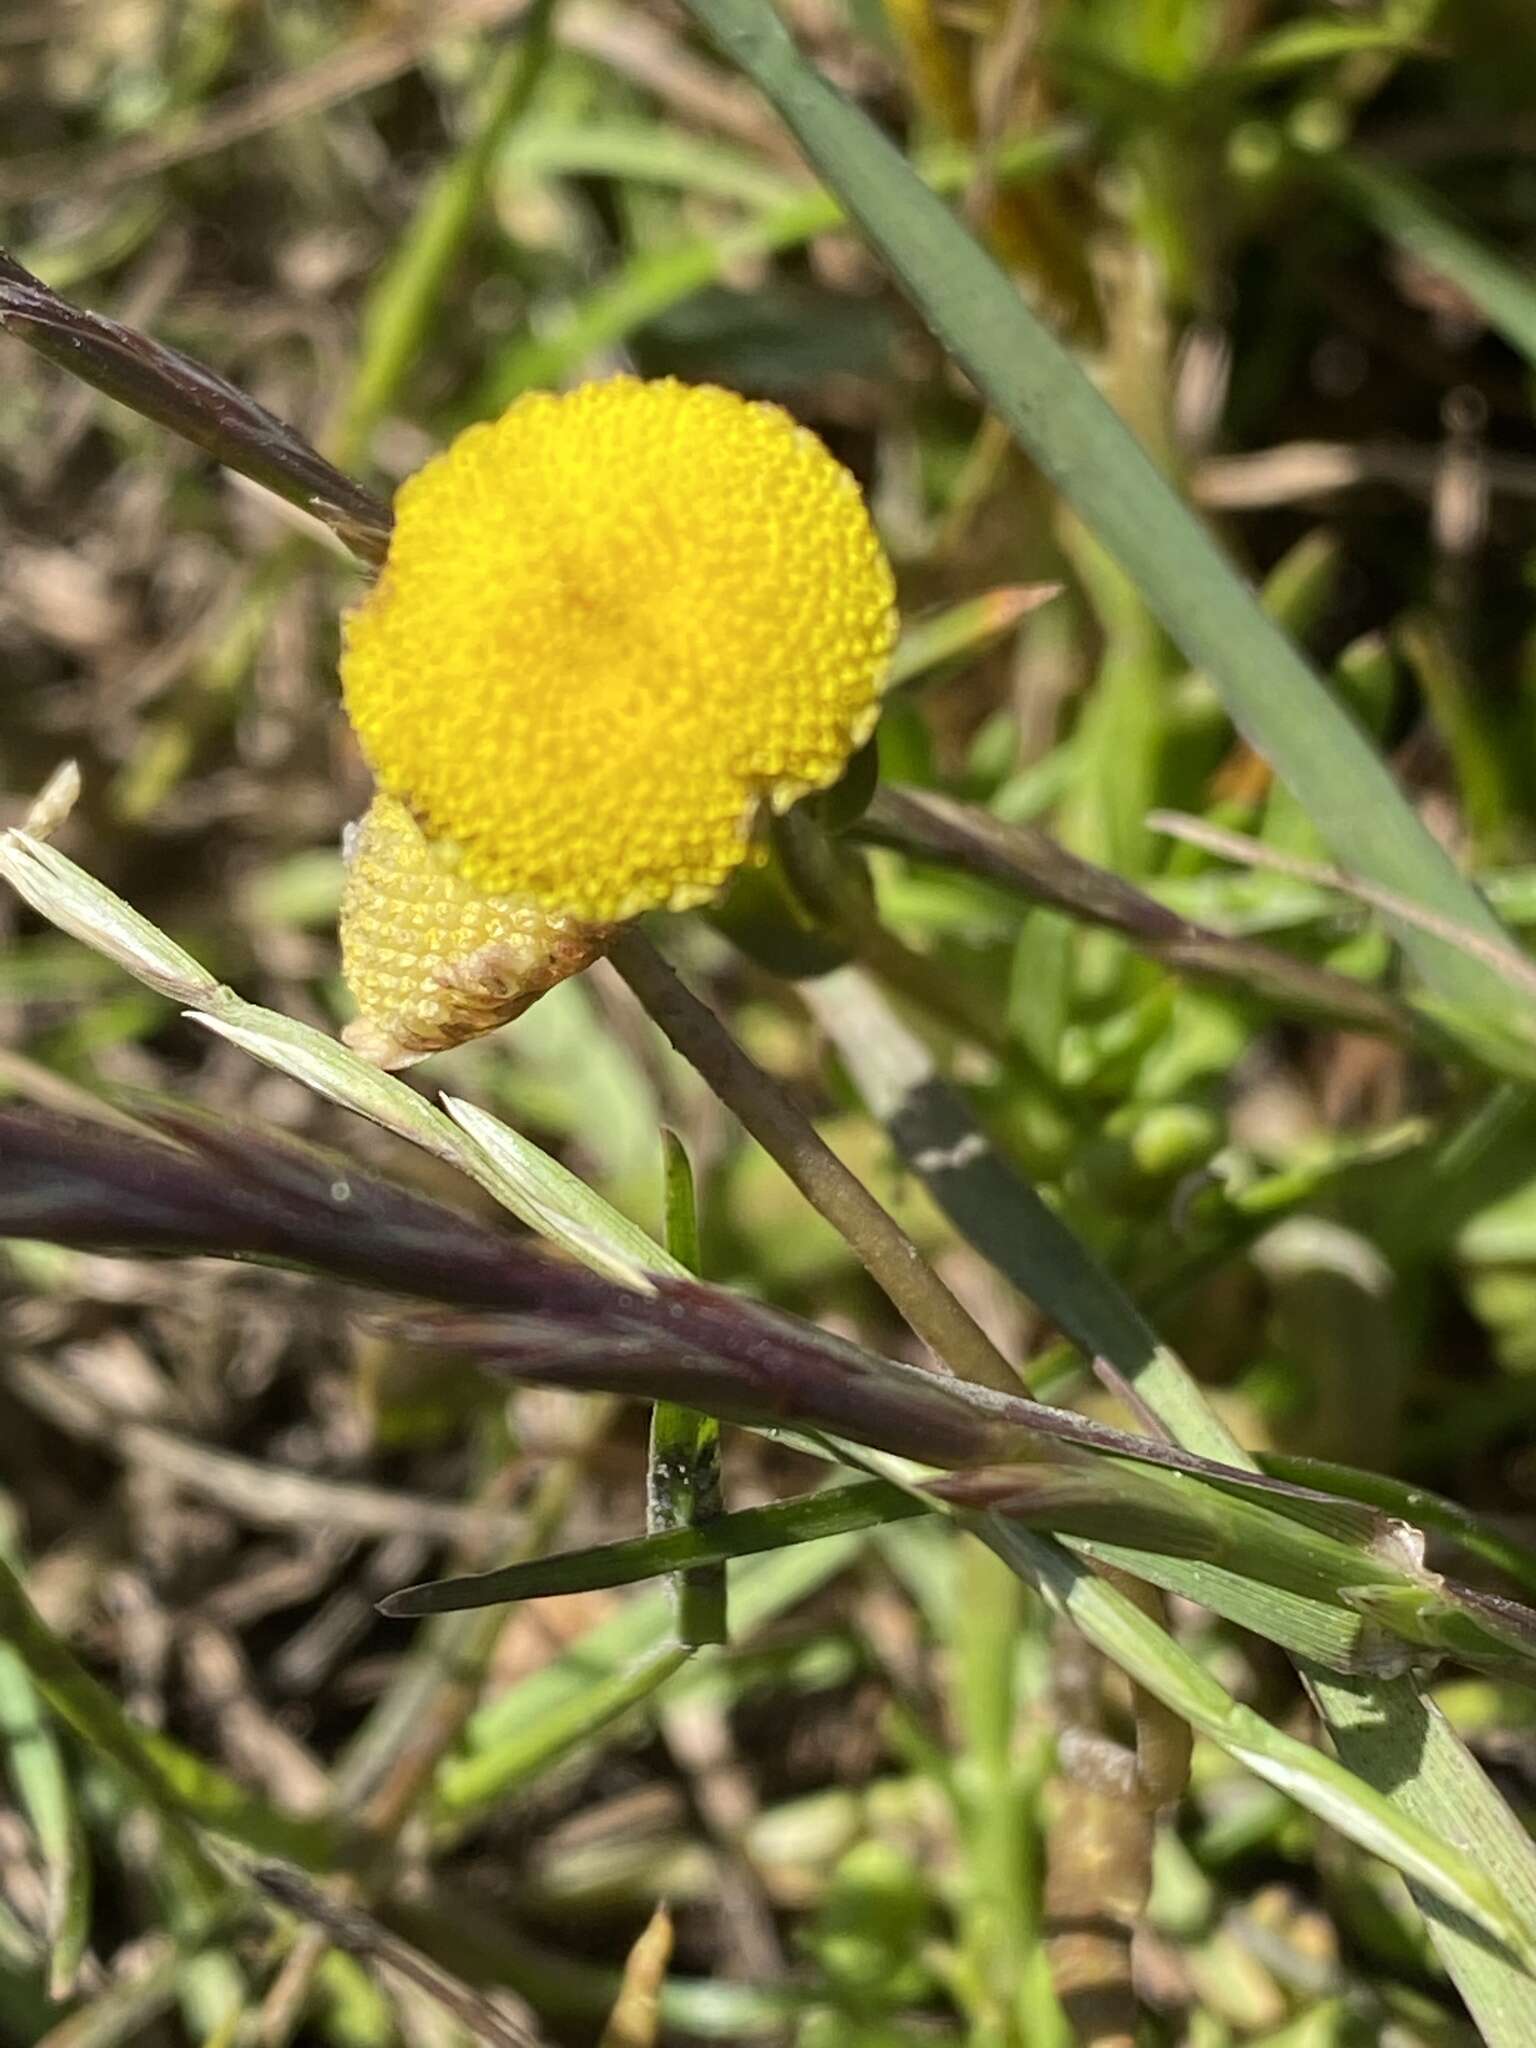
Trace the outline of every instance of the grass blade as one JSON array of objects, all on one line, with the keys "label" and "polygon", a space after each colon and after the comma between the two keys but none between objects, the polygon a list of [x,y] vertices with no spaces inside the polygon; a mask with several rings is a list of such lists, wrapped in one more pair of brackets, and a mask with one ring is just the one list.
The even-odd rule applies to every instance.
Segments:
[{"label": "grass blade", "polygon": [[1416,1815],[1407,1814],[1353,1772],[1280,1731],[1229,1696],[1204,1668],[1130,1601],[1055,1544],[989,1517],[979,1533],[1102,1651],[1170,1709],[1258,1775],[1474,1923],[1495,1936],[1512,1967],[1517,1960],[1528,1973],[1536,1955],[1536,1933],[1470,1846],[1456,1845]]},{"label": "grass blade", "polygon": [[329,1821],[282,1813],[157,1731],[138,1725],[40,1618],[9,1565],[0,1558],[0,1638],[23,1663],[34,1687],[55,1714],[75,1731],[91,1751],[107,1760],[171,1833],[189,1871],[199,1877],[212,1896],[222,1889],[223,1878],[200,1844],[189,1823],[227,1835],[260,1852],[280,1854],[311,1869],[327,1869],[339,1858],[339,1831]]},{"label": "grass blade", "polygon": [[445,1817],[458,1817],[508,1796],[653,1695],[693,1655],[690,1645],[665,1641],[634,1664],[594,1679],[518,1735],[480,1756],[450,1760],[439,1771],[436,1783],[438,1804]]},{"label": "grass blade", "polygon": [[[560,382],[590,358],[625,342],[635,331],[746,261],[798,248],[843,224],[844,210],[834,193],[816,188],[796,194],[728,232],[639,253],[616,277],[594,287],[554,332],[520,342],[503,354],[480,395],[480,411],[495,412],[526,388]],[[1001,184],[1011,186],[1048,173],[1082,149],[1082,133],[1061,127],[1041,137],[1032,137],[1000,156],[994,170]],[[972,156],[953,149],[935,157],[927,169],[937,190],[962,191],[976,168]]]},{"label": "grass blade", "polygon": [[[670,1402],[657,1402],[652,1410],[647,1471],[647,1528],[652,1535],[693,1530],[720,1517],[722,1499],[720,1424],[716,1418]],[[691,1647],[728,1641],[726,1584],[723,1561],[679,1572],[672,1581],[679,1641]],[[694,1179],[687,1154],[676,1132],[663,1130],[667,1250],[686,1268],[697,1275],[701,1264]]]},{"label": "grass blade", "polygon": [[[944,1143],[919,1148],[942,1172],[935,1194],[956,1220],[979,1214],[986,1230],[983,1250],[1002,1253],[1002,1268],[1092,1350],[1096,1336],[1123,1332],[1127,1344],[1104,1354],[1182,1442],[1212,1457],[1248,1462],[1175,1358],[1162,1349],[1133,1306],[1039,1198],[996,1161],[959,1100],[937,1082],[925,1051],[869,991],[855,980],[858,1007],[845,1011],[836,996],[851,980],[846,971],[808,989],[849,1067],[898,1144],[929,1133],[927,1113],[936,1098],[950,1115]],[[1536,1929],[1536,1858],[1520,1824],[1444,1720],[1408,1678],[1353,1678],[1340,1684],[1311,1657],[1300,1666],[1345,1758],[1411,1820],[1468,1849],[1485,1832],[1504,1893],[1528,1926]],[[1433,1888],[1414,1887],[1437,1944],[1493,2048],[1520,2048],[1533,1993],[1530,1974],[1524,1963],[1491,1950],[1437,1904]],[[961,1203],[954,1184],[979,1162],[989,1165],[987,1204]],[[925,1109],[922,1122],[903,1114],[914,1094]],[[1298,1610],[1291,1615],[1292,1634],[1310,1619]]]},{"label": "grass blade", "polygon": [[1337,156],[1319,161],[1317,172],[1389,241],[1457,286],[1504,339],[1536,367],[1536,277],[1490,249],[1443,211],[1432,195],[1398,169],[1363,156]]},{"label": "grass blade", "polygon": [[[1236,722],[1291,786],[1342,865],[1470,929],[1498,938],[1498,921],[1422,825],[1356,724],[1256,601],[1249,588],[1081,369],[1031,313],[1015,287],[886,138],[803,60],[768,0],[687,0],[701,27],[764,93],[928,322],[1001,419],[1125,570],[1189,662],[1209,676]],[[1403,932],[1403,944],[1422,974],[1450,1001],[1507,1016],[1510,993],[1490,970],[1423,932]]]},{"label": "grass blade", "polygon": [[[666,1588],[658,1587],[627,1601],[618,1612],[574,1642],[561,1656],[480,1707],[467,1724],[464,1751],[440,1765],[436,1780],[441,1814],[463,1822],[500,1798],[534,1751],[547,1749],[559,1732],[577,1726],[593,1689],[619,1712],[628,1701],[626,1685],[644,1690],[641,1674],[659,1672],[655,1684],[667,1676],[660,1661],[670,1657],[677,1668],[689,1654],[666,1642],[671,1628],[671,1601]],[[732,1590],[737,1642],[743,1642],[767,1622],[813,1594],[857,1554],[859,1535],[844,1534],[744,1562]]]},{"label": "grass blade", "polygon": [[[54,2001],[71,1997],[90,1936],[93,1888],[91,1859],[61,1749],[25,1662],[12,1645],[0,1641],[0,1744],[17,1797],[33,1828],[47,1875],[47,1935],[50,1944],[48,1994]],[[0,1543],[0,1554],[12,1562],[9,1543]]]},{"label": "grass blade", "polygon": [[338,460],[347,466],[365,458],[376,425],[390,409],[436,316],[453,263],[473,227],[497,152],[518,124],[540,82],[551,47],[551,21],[556,0],[533,0],[517,35],[505,43],[491,63],[473,131],[456,155],[438,172],[389,263],[372,290],[362,316],[360,358],[337,436]]},{"label": "grass blade", "polygon": [[393,1617],[413,1617],[583,1591],[606,1589],[876,1526],[887,1521],[915,1518],[932,1511],[928,1502],[878,1481],[867,1481],[768,1506],[719,1515],[704,1526],[682,1528],[522,1562],[501,1569],[404,1588],[380,1601],[380,1611]]},{"label": "grass blade", "polygon": [[456,1098],[444,1097],[444,1108],[484,1163],[475,1176],[540,1234],[589,1265],[626,1285],[643,1284],[647,1271],[686,1277],[687,1269],[637,1225],[608,1204],[573,1173],[478,1106]]}]

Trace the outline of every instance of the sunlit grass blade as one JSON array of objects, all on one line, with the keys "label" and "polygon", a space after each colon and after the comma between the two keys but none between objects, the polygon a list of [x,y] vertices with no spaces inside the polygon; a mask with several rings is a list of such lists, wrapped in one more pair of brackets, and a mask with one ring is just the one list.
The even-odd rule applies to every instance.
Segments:
[{"label": "sunlit grass blade", "polygon": [[261,1852],[278,1853],[315,1870],[331,1866],[342,1854],[342,1831],[329,1820],[288,1814],[272,1806],[160,1732],[137,1724],[38,1614],[9,1565],[0,1558],[0,1635],[53,1713],[74,1730],[93,1753],[105,1759],[172,1834],[188,1871],[197,1875],[213,1897],[222,1887],[222,1878],[199,1842],[194,1826],[223,1834]]},{"label": "sunlit grass blade", "polygon": [[417,1616],[620,1586],[802,1543],[930,1513],[925,1501],[878,1481],[865,1481],[765,1507],[725,1513],[703,1524],[533,1559],[506,1568],[404,1588],[380,1601],[380,1611],[390,1616]]},{"label": "sunlit grass blade", "polygon": [[[528,1560],[502,1569],[405,1588],[380,1602],[381,1611],[392,1616],[418,1616],[626,1585],[681,1570],[932,1512],[928,1500],[874,1480],[836,1487],[767,1507],[731,1512],[702,1527],[634,1538]],[[1405,1484],[1357,1469],[1300,1458],[1265,1456],[1265,1469],[1303,1484],[1324,1482],[1336,1494],[1368,1500],[1407,1521],[1416,1519],[1447,1534],[1470,1552],[1503,1569],[1529,1590],[1536,1590],[1536,1559],[1481,1518]],[[1313,1602],[1314,1649],[1348,1644],[1349,1624],[1337,1609]],[[1180,1591],[1195,1599],[1212,1589],[1201,1578],[1213,1568],[1169,1561]],[[1288,1623],[1275,1618],[1281,1634],[1300,1635],[1302,1595],[1290,1595],[1296,1606]],[[1117,1561],[1145,1572],[1153,1560],[1124,1553]],[[1252,1622],[1262,1621],[1256,1607],[1265,1593],[1254,1585]],[[1268,1593],[1273,1610],[1282,1604],[1272,1587]],[[1497,1646],[1485,1640],[1480,1648],[1487,1657]]]},{"label": "sunlit grass blade", "polygon": [[945,664],[969,656],[1011,632],[1026,616],[1059,594],[1060,585],[1040,584],[999,588],[919,616],[904,625],[890,665],[889,686],[893,688],[919,680]]},{"label": "sunlit grass blade", "polygon": [[1473,1854],[1443,1838],[1422,1820],[1406,1815],[1366,1781],[1232,1699],[1207,1671],[1119,1592],[1052,1542],[989,1517],[979,1532],[1081,1630],[1086,1637],[1158,1699],[1259,1776],[1493,1934],[1513,1962],[1528,1972],[1536,1958],[1536,1930]]},{"label": "sunlit grass blade", "polygon": [[[509,1127],[468,1101],[444,1096],[444,1109],[491,1167],[503,1200],[538,1232],[590,1265],[630,1284],[648,1271],[686,1277],[687,1267],[567,1169]],[[489,1187],[492,1181],[483,1168],[478,1175]]]},{"label": "sunlit grass blade", "polygon": [[1285,23],[1253,38],[1236,60],[1217,66],[1200,80],[1201,89],[1233,88],[1286,76],[1290,73],[1358,54],[1381,52],[1404,53],[1424,46],[1416,22],[1332,20],[1318,17]]},{"label": "sunlit grass blade", "polygon": [[[595,1689],[599,1701],[619,1713],[668,1678],[681,1688],[702,1666],[681,1672],[689,1654],[672,1643],[672,1602],[666,1587],[657,1587],[630,1599],[616,1613],[576,1640],[560,1656],[481,1706],[467,1723],[463,1748],[440,1765],[435,1781],[439,1813],[444,1823],[462,1823],[495,1802],[525,1773],[530,1756],[549,1754],[553,1745],[583,1739],[582,1716]],[[813,1594],[856,1556],[861,1538],[854,1532],[745,1561],[732,1585],[733,1635],[739,1646],[770,1620]]]},{"label": "sunlit grass blade", "polygon": [[315,1027],[244,1001],[106,886],[52,847],[17,830],[0,836],[0,872],[35,910],[151,988],[190,1009],[192,1020],[322,1095],[457,1166],[537,1231],[607,1277],[644,1291],[647,1271],[683,1271],[662,1248],[555,1161],[473,1105],[449,1104],[456,1114],[446,1115],[393,1075],[382,1072]]},{"label": "sunlit grass blade", "polygon": [[26,833],[11,830],[0,837],[0,872],[23,899],[43,917],[116,963],[120,968],[170,1000],[186,1004],[217,1002],[225,991],[205,968],[142,915],[45,842]]},{"label": "sunlit grass blade", "polygon": [[556,109],[522,123],[498,157],[498,174],[512,186],[559,177],[583,179],[610,178],[770,211],[804,194],[804,180],[793,171],[765,160],[763,152],[636,115],[604,117],[582,110],[577,114]]},{"label": "sunlit grass blade", "polygon": [[[940,1080],[926,1049],[862,972],[847,968],[808,986],[805,996],[831,1037],[873,1116],[886,1128],[909,1167],[918,1174],[957,1229],[1063,1328],[1090,1359],[1103,1355],[1140,1388],[1160,1357],[1160,1341],[1140,1312],[1087,1254],[1071,1230],[991,1145],[957,1094]],[[1219,1451],[1203,1446],[1208,1454],[1227,1457],[1234,1446],[1225,1441]]]},{"label": "sunlit grass blade", "polygon": [[557,1709],[543,1715],[517,1739],[507,1740],[481,1756],[451,1760],[437,1774],[437,1798],[445,1818],[458,1816],[504,1798],[553,1767],[562,1758],[599,1735],[621,1717],[645,1702],[681,1668],[693,1653],[691,1646],[666,1640],[634,1664],[592,1680]]}]

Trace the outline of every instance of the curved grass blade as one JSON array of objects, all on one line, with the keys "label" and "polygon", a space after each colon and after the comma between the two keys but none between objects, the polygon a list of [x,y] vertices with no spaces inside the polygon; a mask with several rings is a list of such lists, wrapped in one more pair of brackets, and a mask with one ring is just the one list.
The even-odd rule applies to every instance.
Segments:
[{"label": "curved grass blade", "polygon": [[348,465],[365,459],[375,426],[390,409],[443,302],[443,288],[479,213],[494,160],[526,111],[543,76],[552,45],[551,26],[556,0],[532,0],[515,36],[506,40],[491,62],[469,137],[434,177],[420,205],[371,290],[362,313],[358,362],[335,439],[338,460]]},{"label": "curved grass blade", "polygon": [[977,1531],[1122,1670],[1235,1759],[1374,1855],[1380,1857],[1494,1939],[1505,1960],[1529,1973],[1536,1962],[1536,1932],[1473,1851],[1443,1838],[1420,1818],[1400,1812],[1388,1798],[1350,1770],[1277,1729],[1230,1696],[1203,1667],[1126,1597],[1052,1542],[989,1516]]},{"label": "curved grass blade", "polygon": [[974,597],[924,613],[904,622],[890,665],[886,687],[891,691],[915,683],[946,664],[960,661],[1013,631],[1022,619],[1060,594],[1060,584],[999,586]]},{"label": "curved grass blade", "polygon": [[[527,1768],[527,1759],[578,1724],[594,1688],[603,1702],[623,1704],[626,1685],[641,1683],[635,1674],[659,1670],[662,1658],[685,1661],[687,1654],[671,1643],[671,1601],[665,1587],[656,1587],[631,1599],[536,1672],[485,1702],[468,1720],[461,1752],[444,1760],[435,1776],[441,1820],[459,1825],[497,1801]],[[743,1643],[770,1621],[811,1596],[858,1555],[859,1535],[845,1533],[783,1552],[744,1560],[732,1587],[736,1640]],[[700,1663],[673,1681],[681,1689],[696,1681],[695,1675],[720,1665]]]},{"label": "curved grass blade", "polygon": [[9,1565],[0,1558],[0,1636],[25,1666],[32,1683],[54,1713],[77,1733],[91,1751],[107,1760],[172,1834],[187,1869],[214,1896],[222,1889],[222,1876],[194,1832],[194,1826],[225,1834],[260,1852],[281,1854],[311,1870],[331,1868],[343,1854],[343,1831],[329,1819],[290,1815],[268,1804],[160,1732],[137,1724],[37,1613]]},{"label": "curved grass blade", "polygon": [[590,1741],[651,1696],[680,1670],[694,1652],[691,1645],[665,1640],[633,1664],[592,1680],[554,1710],[543,1715],[521,1734],[479,1757],[449,1759],[438,1771],[436,1785],[438,1806],[446,1818],[461,1816],[507,1796],[544,1773],[579,1746]]},{"label": "curved grass blade", "polygon": [[[1530,1661],[1533,1625],[1522,1609],[1491,1608],[1423,1569],[1417,1535],[1372,1509],[1217,1463],[1016,1397],[998,1397],[877,1357],[796,1320],[698,1284],[658,1276],[647,1295],[589,1275],[306,1147],[247,1129],[222,1131],[180,1110],[161,1115],[180,1143],[27,1111],[0,1111],[0,1230],[44,1233],[61,1241],[169,1251],[260,1252],[390,1289],[486,1300],[491,1314],[418,1312],[391,1327],[478,1354],[510,1376],[581,1391],[669,1399],[763,1429],[791,1424],[964,1469],[935,1490],[1060,1531],[1145,1577],[1340,1670],[1402,1668],[1412,1644],[1502,1670]],[[447,1605],[484,1604],[484,1584]]]}]

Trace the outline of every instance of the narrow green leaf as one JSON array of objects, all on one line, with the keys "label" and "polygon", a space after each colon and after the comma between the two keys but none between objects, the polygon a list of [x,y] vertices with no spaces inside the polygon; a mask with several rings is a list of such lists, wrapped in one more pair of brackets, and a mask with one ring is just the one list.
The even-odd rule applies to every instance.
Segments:
[{"label": "narrow green leaf", "polygon": [[[722,1502],[720,1427],[717,1419],[671,1402],[657,1402],[652,1410],[647,1469],[647,1528],[654,1535],[693,1529],[719,1518]],[[728,1641],[726,1583],[723,1562],[682,1571],[672,1579],[679,1640],[692,1647]],[[694,1178],[686,1150],[676,1132],[664,1128],[665,1233],[668,1252],[691,1273],[701,1273],[701,1260]]]},{"label": "narrow green leaf", "polygon": [[434,176],[420,205],[371,290],[362,314],[359,358],[337,440],[338,460],[346,467],[365,458],[374,427],[394,403],[443,303],[443,289],[481,208],[491,165],[533,97],[551,50],[551,20],[556,0],[532,0],[516,37],[507,37],[491,62],[469,137]]},{"label": "narrow green leaf", "polygon": [[668,1642],[628,1668],[597,1678],[525,1730],[522,1735],[480,1755],[450,1760],[441,1767],[436,1778],[437,1803],[445,1817],[452,1818],[509,1796],[521,1785],[543,1774],[576,1748],[601,1733],[629,1711],[651,1697],[693,1654],[689,1645]]},{"label": "narrow green leaf", "polygon": [[1375,52],[1405,52],[1421,46],[1421,39],[1409,28],[1390,21],[1343,21],[1314,18],[1285,24],[1253,38],[1235,61],[1221,66],[1201,80],[1201,86],[1244,88],[1301,70],[1357,54]]},{"label": "narrow green leaf", "polygon": [[[1123,567],[1191,663],[1210,677],[1237,723],[1297,793],[1337,857],[1351,869],[1471,928],[1497,938],[1498,922],[1423,826],[1358,727],[1253,598],[1251,591],[1084,373],[1029,309],[1015,286],[871,122],[839,96],[800,55],[768,0],[687,0],[701,27],[762,90],[931,326],[998,415]],[[1402,933],[1405,950],[1448,999],[1507,1013],[1510,993],[1487,968],[1418,930]]]},{"label": "narrow green leaf", "polygon": [[1492,1934],[1510,1959],[1529,1969],[1536,1960],[1536,1933],[1474,1854],[1447,1841],[1346,1768],[1277,1729],[1228,1695],[1200,1664],[1122,1594],[1052,1542],[988,1517],[978,1532],[1115,1663],[1173,1711],[1264,1780]]},{"label": "narrow green leaf", "polygon": [[475,1176],[537,1231],[592,1267],[625,1284],[644,1287],[647,1271],[686,1277],[686,1268],[638,1226],[607,1203],[573,1173],[492,1115],[467,1101],[446,1096],[442,1099],[447,1116],[469,1137],[482,1162]]},{"label": "narrow green leaf", "polygon": [[148,920],[85,871],[44,842],[16,829],[0,836],[0,873],[32,908],[67,933],[106,956],[139,981],[176,1002],[199,1005],[216,1002],[224,992],[213,976]]},{"label": "narrow green leaf", "polygon": [[681,1264],[565,1168],[493,1117],[473,1106],[445,1097],[446,1115],[399,1079],[368,1064],[339,1041],[303,1022],[245,1002],[104,884],[43,842],[15,829],[0,836],[0,873],[36,911],[158,993],[191,1007],[188,1018],[323,1096],[414,1143],[469,1175],[529,1226],[605,1276],[643,1292],[648,1288],[647,1272],[686,1274]]},{"label": "narrow green leaf", "polygon": [[[9,1644],[0,1640],[0,1742],[12,1784],[35,1833],[47,1876],[47,1934],[50,1946],[49,1996],[58,2001],[72,1996],[90,1935],[93,1885],[90,1857],[64,1758],[38,1690],[21,1655]],[[0,1557],[13,1566],[15,1561],[8,1528],[0,1531]]]},{"label": "narrow green leaf", "polygon": [[[585,360],[624,341],[636,330],[746,261],[796,248],[838,227],[846,216],[835,195],[814,188],[794,195],[738,228],[638,254],[619,273],[589,291],[555,332],[519,343],[500,359],[480,394],[480,411],[495,412],[526,388],[558,383]],[[1061,127],[1043,136],[1031,137],[1001,153],[992,169],[1001,186],[1024,183],[1059,166],[1082,149],[1083,133]],[[925,167],[937,190],[961,191],[975,172],[973,156],[950,149],[934,157]]]},{"label": "narrow green leaf", "polygon": [[403,1588],[378,1603],[380,1611],[393,1617],[413,1617],[627,1585],[652,1578],[926,1514],[931,1505],[882,1482],[870,1480],[763,1507],[723,1514],[704,1524],[532,1559],[495,1570]]},{"label": "narrow green leaf", "polygon": [[1536,274],[1490,249],[1445,211],[1433,196],[1400,170],[1377,159],[1344,155],[1317,160],[1316,174],[1346,198],[1385,238],[1456,286],[1504,339],[1536,367]]},{"label": "narrow green leaf", "polygon": [[498,155],[497,176],[515,185],[557,177],[602,178],[672,188],[765,211],[775,209],[803,196],[803,179],[764,160],[762,154],[678,126],[635,117],[605,116],[599,107],[583,107],[579,113],[553,112],[523,123]]},{"label": "narrow green leaf", "polygon": [[[1531,1874],[1531,1841],[1522,1823],[1466,1749],[1437,1706],[1409,1680],[1348,1678],[1313,1667],[1302,1667],[1344,1765],[1387,1790],[1399,1814],[1442,1837],[1462,1856],[1474,1861],[1507,1906],[1528,1926],[1536,1925],[1536,1887]],[[1491,1949],[1446,1902],[1433,1881],[1404,1872],[1434,1940],[1489,2048],[1527,2048],[1536,1993],[1530,1961]]]},{"label": "narrow green leaf", "polygon": [[94,1753],[105,1758],[168,1828],[187,1867],[213,1897],[224,1882],[187,1823],[224,1834],[262,1852],[280,1854],[313,1870],[332,1866],[342,1851],[339,1833],[329,1820],[286,1815],[159,1732],[137,1724],[39,1617],[9,1565],[0,1558],[0,1637],[23,1663],[39,1695]]},{"label": "narrow green leaf", "polygon": [[[802,994],[834,1041],[872,1115],[889,1131],[895,1146],[963,1236],[1062,1327],[1090,1359],[1102,1355],[1141,1387],[1164,1353],[1157,1337],[1139,1311],[1082,1247],[1072,1230],[994,1148],[957,1093],[940,1080],[928,1051],[896,1016],[868,976],[850,967],[806,985]],[[1220,1449],[1201,1446],[1206,1455],[1230,1459],[1233,1445],[1224,1441]]]},{"label": "narrow green leaf", "polygon": [[904,624],[890,667],[889,687],[896,688],[919,680],[943,665],[968,657],[1011,632],[1025,617],[1058,594],[1060,585],[1041,584],[998,588],[920,616]]}]

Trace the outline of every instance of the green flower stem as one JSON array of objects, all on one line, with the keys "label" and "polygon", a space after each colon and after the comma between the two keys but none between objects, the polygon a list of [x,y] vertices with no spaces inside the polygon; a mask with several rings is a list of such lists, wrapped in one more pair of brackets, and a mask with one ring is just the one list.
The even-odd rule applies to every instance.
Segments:
[{"label": "green flower stem", "polygon": [[[658,1401],[652,1409],[647,1472],[647,1528],[651,1535],[690,1529],[719,1517],[722,1505],[719,1420],[678,1403]],[[678,1573],[673,1577],[678,1640],[689,1648],[728,1641],[726,1573],[722,1561]],[[676,1132],[664,1131],[666,1248],[693,1274],[702,1271],[694,1180],[688,1156]]]},{"label": "green flower stem", "polygon": [[820,1213],[836,1228],[919,1336],[959,1377],[1003,1391],[1019,1392],[1018,1376],[924,1259],[914,1243],[831,1150],[782,1090],[748,1059],[710,1010],[690,993],[638,928],[623,929],[608,957],[656,1024]]}]

